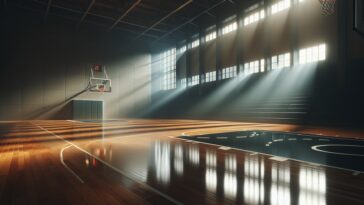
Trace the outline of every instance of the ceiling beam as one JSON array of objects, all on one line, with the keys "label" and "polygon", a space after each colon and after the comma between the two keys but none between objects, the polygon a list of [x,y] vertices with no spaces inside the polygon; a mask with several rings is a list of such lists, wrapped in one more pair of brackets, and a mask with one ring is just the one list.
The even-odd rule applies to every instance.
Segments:
[{"label": "ceiling beam", "polygon": [[48,2],[46,12],[44,17],[44,21],[46,21],[47,18],[52,4],[52,0],[48,0]]},{"label": "ceiling beam", "polygon": [[[195,5],[200,8],[204,10],[208,8],[198,3],[194,2]],[[216,16],[210,12],[208,12],[210,11],[206,12],[206,14],[212,17],[216,18]]]},{"label": "ceiling beam", "polygon": [[[43,13],[43,11],[38,9],[31,8],[22,6],[23,5],[12,4],[10,5],[21,9],[22,9],[38,13]],[[69,16],[62,14],[64,15],[53,13],[48,14],[50,15],[72,21],[79,21],[79,19],[73,17],[69,17]],[[139,32],[117,26],[116,25],[115,30],[124,31],[134,34],[134,35],[139,33]],[[107,27],[109,26],[98,22],[97,22],[86,20],[84,20],[84,23],[90,24],[102,27]],[[150,34],[146,34],[145,36],[156,39],[158,36]]]},{"label": "ceiling beam", "polygon": [[78,28],[80,26],[86,17],[89,12],[92,8],[96,1],[97,0],[92,0],[89,5],[85,12],[84,13],[81,19],[78,24]]},{"label": "ceiling beam", "polygon": [[159,37],[158,39],[153,42],[154,43],[166,37],[175,32],[175,31],[195,20],[207,12],[208,12],[213,9],[224,3],[227,0],[221,0],[221,1],[206,9],[200,13],[189,20],[185,22],[168,32]]},{"label": "ceiling beam", "polygon": [[138,39],[149,31],[162,22],[179,11],[188,5],[193,2],[193,0],[189,0],[187,1],[183,4],[171,12],[155,23],[145,30],[134,39],[134,40]]},{"label": "ceiling beam", "polygon": [[136,0],[121,16],[117,19],[109,29],[110,30],[112,30],[122,19],[136,7],[141,1],[142,0]]},{"label": "ceiling beam", "polygon": [[[159,14],[162,13],[166,13],[168,12],[159,8],[157,8],[147,5],[143,4],[140,4],[140,8],[142,8],[137,11],[143,14],[145,13],[143,12],[147,13],[147,15],[155,14],[155,13]],[[185,16],[179,16],[180,19],[184,20],[188,20],[189,18]],[[142,9],[147,10],[152,10],[152,12],[139,11]],[[195,3],[194,1],[193,3]]]},{"label": "ceiling beam", "polygon": [[[63,10],[74,13],[78,14],[82,14],[85,12],[71,8],[69,8],[57,5],[58,4],[52,4],[51,7]],[[91,15],[100,18],[112,21],[116,21],[115,20],[113,17],[101,15],[102,14],[97,14],[90,11],[89,13],[88,11],[88,15]],[[118,23],[121,23],[137,27],[139,28],[143,28],[143,29],[147,28],[147,26],[123,20],[122,20]],[[167,32],[166,30],[162,29],[153,28],[153,30],[159,32],[163,32],[163,33]],[[39,4],[45,5],[46,3],[41,2],[37,0],[33,0],[33,2],[35,2]]]}]

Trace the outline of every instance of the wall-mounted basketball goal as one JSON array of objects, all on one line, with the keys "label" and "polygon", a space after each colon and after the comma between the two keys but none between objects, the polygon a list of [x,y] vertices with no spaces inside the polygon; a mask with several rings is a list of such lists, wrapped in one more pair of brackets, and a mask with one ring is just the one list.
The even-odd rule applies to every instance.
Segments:
[{"label": "wall-mounted basketball goal", "polygon": [[[73,99],[72,102],[72,111],[74,120],[102,120],[104,111],[104,103],[102,99],[94,99],[96,100],[88,99]],[[104,93],[111,93],[112,89],[111,79],[109,78],[107,73],[106,66],[99,64],[94,64],[90,66],[90,74],[89,83],[85,91],[96,92],[103,94]]]},{"label": "wall-mounted basketball goal", "polygon": [[106,66],[99,64],[93,64],[90,69],[91,73],[90,74],[89,87],[89,91],[94,92],[98,92],[102,93],[106,92],[110,92],[112,91],[112,87],[111,80],[108,76],[106,68]]}]

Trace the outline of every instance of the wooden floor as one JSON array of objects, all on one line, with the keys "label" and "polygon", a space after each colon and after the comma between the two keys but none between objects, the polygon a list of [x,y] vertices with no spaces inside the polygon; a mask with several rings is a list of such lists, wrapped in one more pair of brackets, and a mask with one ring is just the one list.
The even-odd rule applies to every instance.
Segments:
[{"label": "wooden floor", "polygon": [[269,204],[286,205],[290,204],[311,205],[348,204],[346,205],[364,204],[364,173],[347,171],[293,160],[280,161],[263,154],[234,150],[223,150],[217,146],[197,143],[174,138],[183,134],[190,135],[216,133],[239,130],[257,130],[288,131],[364,139],[364,132],[359,130],[350,130],[268,124],[185,120],[132,120],[109,121],[102,123],[91,123],[71,121],[16,121],[0,123],[0,205],[24,204],[148,204]]}]

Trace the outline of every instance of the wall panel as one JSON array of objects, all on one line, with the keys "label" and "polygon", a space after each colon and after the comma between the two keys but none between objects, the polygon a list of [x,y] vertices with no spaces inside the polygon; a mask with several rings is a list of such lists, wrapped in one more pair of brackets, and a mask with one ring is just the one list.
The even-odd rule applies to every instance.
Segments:
[{"label": "wall panel", "polygon": [[237,46],[236,42],[237,34],[236,30],[226,34],[222,36],[221,36],[220,40],[221,46],[221,62],[222,68],[228,67],[236,65],[237,61]]},{"label": "wall panel", "polygon": [[[150,51],[143,45],[135,44],[126,48],[126,43],[118,33],[109,33],[107,38],[95,30],[80,29],[76,31],[72,24],[44,24],[41,20],[37,22],[27,22],[28,16],[24,14],[22,18],[13,18],[10,13],[1,20],[0,25],[3,28],[0,43],[6,42],[0,51],[3,56],[8,56],[5,60],[0,62],[0,66],[3,72],[0,76],[0,120],[33,119],[68,119],[72,117],[69,106],[72,99],[83,99],[104,100],[105,106],[105,118],[118,118],[135,116],[142,112],[150,104],[151,86],[151,58]],[[90,74],[90,64],[99,63],[107,66],[108,73],[113,85],[113,92],[104,94],[87,92],[80,93],[87,87]]]},{"label": "wall panel", "polygon": [[205,72],[217,71],[216,70],[216,40],[214,40],[204,43],[203,48],[204,62],[205,68]]}]

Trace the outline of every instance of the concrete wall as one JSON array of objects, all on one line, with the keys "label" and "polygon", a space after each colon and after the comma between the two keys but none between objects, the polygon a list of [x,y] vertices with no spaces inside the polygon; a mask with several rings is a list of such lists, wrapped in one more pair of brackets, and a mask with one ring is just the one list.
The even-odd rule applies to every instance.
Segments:
[{"label": "concrete wall", "polygon": [[[150,67],[151,57],[147,49],[137,45],[126,46],[120,34],[109,33],[102,31],[82,29],[76,30],[74,24],[65,23],[53,19],[44,24],[41,19],[31,16],[33,14],[8,14],[3,16],[1,23],[0,50],[0,65],[1,69],[0,80],[0,120],[31,119],[71,119],[70,99],[93,99],[104,100],[104,118],[118,118],[138,115],[150,103]],[[89,65],[95,63],[105,64],[113,85],[112,93],[101,94],[88,92],[79,93],[87,87],[90,73]]]}]

